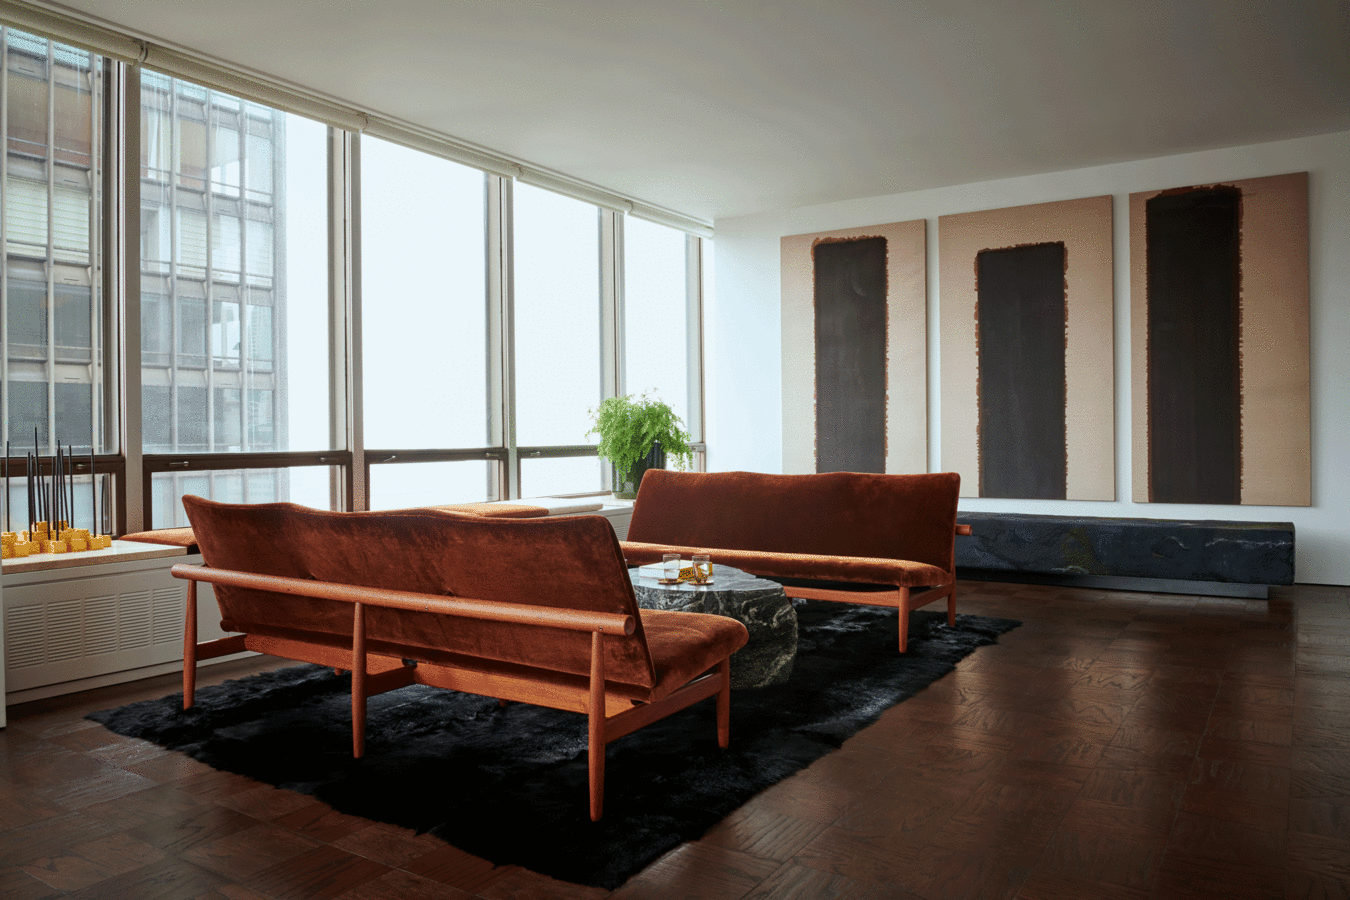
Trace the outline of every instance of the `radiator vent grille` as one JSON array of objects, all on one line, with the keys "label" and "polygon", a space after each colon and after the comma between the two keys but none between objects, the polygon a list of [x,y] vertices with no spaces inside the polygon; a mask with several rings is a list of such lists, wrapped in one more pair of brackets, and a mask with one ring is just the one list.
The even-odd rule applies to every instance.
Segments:
[{"label": "radiator vent grille", "polygon": [[43,606],[25,606],[6,610],[5,633],[5,660],[8,667],[13,668],[37,665],[45,661],[45,628]]},{"label": "radiator vent grille", "polygon": [[152,625],[152,644],[175,644],[182,641],[184,618],[184,593],[181,587],[175,587],[155,589],[152,593],[151,607]]},{"label": "radiator vent grille", "polygon": [[118,613],[119,625],[119,642],[123,649],[141,648],[150,645],[151,629],[151,592],[146,590],[127,593],[122,595]]},{"label": "radiator vent grille", "polygon": [[47,610],[47,622],[46,637],[48,661],[58,662],[75,658],[81,655],[83,650],[83,627],[82,604],[78,599],[49,604]]},{"label": "radiator vent grille", "polygon": [[85,600],[85,639],[87,652],[94,655],[116,651],[118,645],[117,612],[118,600],[117,596],[102,596]]},{"label": "radiator vent grille", "polygon": [[121,593],[84,598],[55,600],[11,606],[5,610],[4,644],[6,669],[11,672],[23,668],[147,649],[160,645],[176,648],[181,641],[184,615],[182,589],[175,587],[169,588],[129,590]]}]

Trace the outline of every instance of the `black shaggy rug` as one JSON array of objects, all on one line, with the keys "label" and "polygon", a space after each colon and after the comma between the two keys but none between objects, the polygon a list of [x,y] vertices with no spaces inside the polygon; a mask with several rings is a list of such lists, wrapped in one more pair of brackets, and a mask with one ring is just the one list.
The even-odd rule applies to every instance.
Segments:
[{"label": "black shaggy rug", "polygon": [[350,758],[349,677],[315,665],[276,670],[198,690],[195,708],[181,711],[181,693],[89,715],[116,733],[155,742],[222,769],[313,796],[341,812],[435,834],[456,847],[499,864],[514,864],[567,881],[612,889],[679,842],[696,838],[755,794],[827,754],[882,713],[952,670],[958,661],[1021,623],[1012,620],[960,615],[951,629],[940,612],[913,612],[907,655],[897,654],[895,610],[819,602],[799,602],[799,653],[790,682],[781,686],[733,692],[730,750],[717,748],[712,700],[664,719],[608,746],[603,820],[589,822],[587,799],[586,722],[583,716],[520,704],[500,708],[495,700],[415,685],[370,698],[365,758]]}]

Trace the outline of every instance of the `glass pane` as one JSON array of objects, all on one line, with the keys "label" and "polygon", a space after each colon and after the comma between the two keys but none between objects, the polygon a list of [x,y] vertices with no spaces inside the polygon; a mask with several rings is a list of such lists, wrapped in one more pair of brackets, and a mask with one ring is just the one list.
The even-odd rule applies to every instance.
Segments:
[{"label": "glass pane", "polygon": [[521,498],[527,498],[607,491],[609,487],[602,484],[601,467],[598,457],[566,457],[560,458],[521,459]]},{"label": "glass pane", "polygon": [[142,78],[142,295],[156,299],[142,307],[143,358],[143,430],[147,450],[164,453],[332,449],[327,234],[327,127],[300,117],[243,103],[237,98],[149,71]]},{"label": "glass pane", "polygon": [[517,440],[520,445],[561,445],[594,443],[586,434],[591,424],[590,411],[601,399],[599,261],[599,208],[518,182],[514,188],[515,330]]},{"label": "glass pane", "polygon": [[59,383],[54,386],[57,433],[57,440],[67,447],[80,447],[89,448],[91,435],[91,424],[93,420],[93,399],[90,385],[77,383]]},{"label": "glass pane", "polygon": [[219,471],[186,473],[155,473],[152,478],[151,490],[152,502],[151,518],[154,528],[180,527],[189,525],[180,499],[188,493],[221,502],[240,503],[255,503],[287,501],[319,509],[333,509],[332,484],[338,473],[333,466],[308,466],[276,469]]},{"label": "glass pane", "polygon": [[36,438],[45,455],[48,442],[48,385],[42,382],[20,381],[11,380],[9,384],[9,407],[6,413],[8,439],[15,448],[24,448],[23,453],[32,450],[36,430]]},{"label": "glass pane", "polygon": [[88,446],[92,440],[101,452],[115,450],[116,419],[105,434],[101,413],[111,385],[114,357],[105,352],[103,337],[102,246],[103,113],[104,61],[97,55],[0,25],[4,72],[0,78],[0,103],[5,132],[4,182],[0,187],[5,246],[0,247],[0,282],[5,288],[5,331],[0,336],[0,370],[7,381],[6,432],[30,451],[36,426],[42,455],[52,454],[56,440]]},{"label": "glass pane", "polygon": [[8,75],[5,102],[8,123],[7,138],[7,152],[13,156],[21,155],[39,158],[48,156],[48,116],[49,108],[48,67],[50,60],[50,43],[44,39],[10,29],[5,29],[8,51]]},{"label": "glass pane", "polygon": [[480,448],[488,443],[486,335],[485,178],[482,172],[379,140],[361,138],[362,193],[362,267],[365,437],[369,448]]},{"label": "glass pane", "polygon": [[18,277],[12,271],[8,286],[7,309],[7,349],[9,355],[27,359],[45,359],[47,354],[47,308],[45,283]]},{"label": "glass pane", "polygon": [[153,453],[169,452],[173,449],[172,434],[172,415],[171,388],[163,385],[145,385],[143,389],[142,411],[143,419],[142,439],[144,452]]},{"label": "glass pane", "polygon": [[369,489],[371,509],[397,509],[471,502],[483,502],[490,499],[489,484],[494,464],[483,460],[372,465]]},{"label": "glass pane", "polygon": [[688,392],[686,253],[686,235],[682,232],[631,217],[624,217],[625,393],[651,395],[667,403],[687,426]]},{"label": "glass pane", "polygon": [[91,357],[93,322],[93,295],[89,285],[69,284],[56,284],[54,292],[54,326],[58,360],[74,362],[89,362]]}]

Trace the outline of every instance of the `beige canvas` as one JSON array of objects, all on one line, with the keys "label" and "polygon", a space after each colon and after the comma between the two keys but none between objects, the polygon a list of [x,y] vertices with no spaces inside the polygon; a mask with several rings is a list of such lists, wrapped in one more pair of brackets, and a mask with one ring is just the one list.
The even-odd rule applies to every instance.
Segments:
[{"label": "beige canvas", "polygon": [[941,469],[961,473],[963,496],[979,496],[979,360],[977,344],[977,255],[983,251],[1062,241],[1065,247],[1066,337],[1065,341],[1066,499],[1074,500],[1115,500],[1112,239],[1112,197],[1095,197],[944,216],[939,218],[940,373]]},{"label": "beige canvas", "polygon": [[876,237],[887,240],[886,274],[887,290],[885,472],[899,474],[927,472],[927,422],[926,235],[924,219],[905,222],[836,230],[783,237],[780,243],[782,344],[783,473],[816,472],[815,333],[813,249],[821,242]]},{"label": "beige canvas", "polygon": [[[1241,505],[1309,506],[1311,502],[1308,228],[1308,173],[1304,172],[1221,183],[1241,190],[1240,275],[1240,407]],[[1148,401],[1148,270],[1145,204],[1162,190],[1130,195],[1132,498],[1137,502],[1149,502]]]}]

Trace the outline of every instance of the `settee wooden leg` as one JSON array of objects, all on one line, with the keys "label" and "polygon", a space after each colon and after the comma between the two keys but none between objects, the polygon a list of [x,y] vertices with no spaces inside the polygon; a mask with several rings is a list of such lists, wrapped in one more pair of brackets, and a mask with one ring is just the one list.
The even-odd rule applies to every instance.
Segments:
[{"label": "settee wooden leg", "polygon": [[189,580],[187,586],[184,633],[183,672],[183,709],[191,709],[195,701],[195,683],[197,647],[197,581]]},{"label": "settee wooden leg", "polygon": [[602,635],[599,631],[592,633],[590,678],[588,708],[588,752],[590,817],[592,821],[599,821],[602,815],[605,766],[605,720],[604,663]]},{"label": "settee wooden leg", "polygon": [[719,663],[719,677],[721,681],[721,685],[716,701],[716,708],[718,739],[719,747],[726,749],[729,745],[731,695],[730,694],[730,662],[728,657]]},{"label": "settee wooden leg", "polygon": [[360,603],[354,603],[352,656],[353,660],[351,686],[353,758],[362,758],[364,751],[364,730],[366,722],[367,698],[365,645],[366,639],[365,628],[364,605]]},{"label": "settee wooden leg", "polygon": [[909,592],[908,588],[902,588],[899,593],[898,640],[898,648],[900,653],[907,652],[907,644],[909,617]]}]

